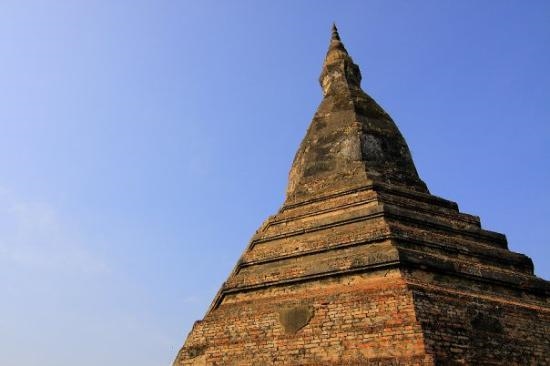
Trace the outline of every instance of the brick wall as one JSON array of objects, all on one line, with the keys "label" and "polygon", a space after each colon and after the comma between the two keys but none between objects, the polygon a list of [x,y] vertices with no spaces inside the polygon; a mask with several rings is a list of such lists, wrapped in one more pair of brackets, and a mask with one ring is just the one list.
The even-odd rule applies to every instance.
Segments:
[{"label": "brick wall", "polygon": [[300,284],[226,296],[220,306],[195,325],[176,361],[176,365],[359,365],[394,365],[398,364],[417,365],[433,365],[432,359],[426,353],[420,324],[416,321],[412,294],[398,269],[394,269]]},{"label": "brick wall", "polygon": [[485,289],[485,294],[478,294],[474,291],[465,292],[451,287],[441,287],[414,285],[414,300],[417,316],[424,330],[427,351],[435,355],[436,365],[450,365],[454,364],[479,365],[550,365],[550,309],[535,304],[515,296],[495,296],[490,289]]}]

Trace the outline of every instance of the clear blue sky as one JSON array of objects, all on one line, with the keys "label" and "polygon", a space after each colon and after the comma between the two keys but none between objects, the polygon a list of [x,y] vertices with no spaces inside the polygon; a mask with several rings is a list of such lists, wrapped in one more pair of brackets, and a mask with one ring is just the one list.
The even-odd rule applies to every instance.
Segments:
[{"label": "clear blue sky", "polygon": [[511,249],[533,257],[537,274],[550,280],[550,193],[550,1],[217,1],[52,1],[2,0],[0,8],[0,363],[7,366],[169,365],[194,321],[200,318],[260,223],[282,205],[289,165],[322,96],[317,80],[328,44],[331,21],[337,21],[345,45],[363,73],[363,87],[392,115],[408,142],[419,171],[433,193],[458,202],[462,211],[480,216],[484,227],[507,234]]}]

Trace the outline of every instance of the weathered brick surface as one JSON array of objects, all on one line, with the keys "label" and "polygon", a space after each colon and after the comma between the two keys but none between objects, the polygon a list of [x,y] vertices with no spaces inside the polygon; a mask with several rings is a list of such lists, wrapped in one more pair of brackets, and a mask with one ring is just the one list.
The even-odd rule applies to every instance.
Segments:
[{"label": "weathered brick surface", "polygon": [[467,291],[444,287],[437,287],[429,286],[414,286],[414,301],[416,315],[422,326],[428,353],[433,354],[438,364],[493,365],[550,365],[550,358],[548,352],[550,348],[550,310],[547,303],[536,303],[511,296],[500,291],[478,293],[472,290],[472,285]]},{"label": "weathered brick surface", "polygon": [[334,32],[321,76],[324,98],[297,153],[290,174],[286,200],[279,212],[267,219],[256,233],[229,277],[220,290],[203,320],[196,323],[175,360],[176,365],[550,365],[550,283],[534,276],[532,261],[524,255],[509,251],[505,235],[482,228],[478,217],[460,212],[456,203],[431,195],[417,173],[405,141],[392,120],[360,87],[361,73]]},{"label": "weathered brick surface", "polygon": [[[344,194],[328,216],[323,206],[301,207],[302,214],[285,220],[303,220],[306,211],[308,219],[320,215],[322,219],[308,221],[309,231],[295,233],[297,225],[280,226],[268,235],[257,233],[234,271],[224,285],[207,316],[194,327],[176,361],[175,365],[305,365],[364,365],[501,364],[547,364],[549,320],[548,284],[533,276],[531,261],[526,257],[495,245],[492,240],[500,240],[500,236],[486,235],[476,226],[457,224],[452,221],[456,215],[447,208],[439,215],[436,205],[430,209],[436,219],[404,224],[394,211],[386,212],[385,199],[395,206],[401,205],[399,199],[391,196],[391,186],[369,187],[377,205],[358,206],[348,213],[349,204],[357,198],[355,193]],[[293,314],[299,321],[293,331],[285,330],[284,315]],[[376,206],[382,214],[376,219],[360,213]],[[360,217],[359,221],[349,224],[346,219]],[[410,196],[405,205],[415,205]],[[254,244],[255,238],[264,238],[263,242]],[[278,214],[270,219],[280,221]],[[501,314],[495,318],[495,308]],[[434,221],[441,226],[432,227]]]},{"label": "weathered brick surface", "polygon": [[[266,289],[252,293],[244,293],[234,297],[228,296],[215,312],[211,312],[202,322],[196,324],[181,353],[177,364],[184,365],[200,364],[201,360],[213,365],[289,365],[345,365],[368,364],[394,365],[397,361],[403,364],[432,365],[431,358],[426,355],[422,332],[415,315],[412,293],[397,269],[361,275],[357,275],[284,287]],[[313,315],[304,326],[295,332],[287,331],[281,321],[281,312],[287,309],[310,308]]]}]

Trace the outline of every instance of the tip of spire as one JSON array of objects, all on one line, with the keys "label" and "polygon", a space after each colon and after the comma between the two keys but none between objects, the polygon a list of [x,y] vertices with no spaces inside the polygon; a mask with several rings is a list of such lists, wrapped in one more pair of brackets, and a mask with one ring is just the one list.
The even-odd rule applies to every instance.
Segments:
[{"label": "tip of spire", "polygon": [[336,40],[340,41],[340,37],[335,22],[333,22],[332,27],[332,33],[331,40]]}]

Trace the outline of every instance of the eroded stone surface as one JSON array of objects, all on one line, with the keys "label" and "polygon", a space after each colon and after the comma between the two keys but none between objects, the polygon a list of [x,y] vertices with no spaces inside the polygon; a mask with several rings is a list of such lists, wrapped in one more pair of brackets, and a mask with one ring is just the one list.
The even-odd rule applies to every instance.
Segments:
[{"label": "eroded stone surface", "polygon": [[374,181],[405,185],[410,189],[427,192],[426,185],[420,180],[407,145],[404,139],[389,115],[369,96],[360,88],[361,76],[359,68],[348,54],[337,33],[334,31],[320,77],[324,97],[299,148],[290,171],[286,203],[303,201],[335,188],[348,189],[363,185],[367,181]]}]

